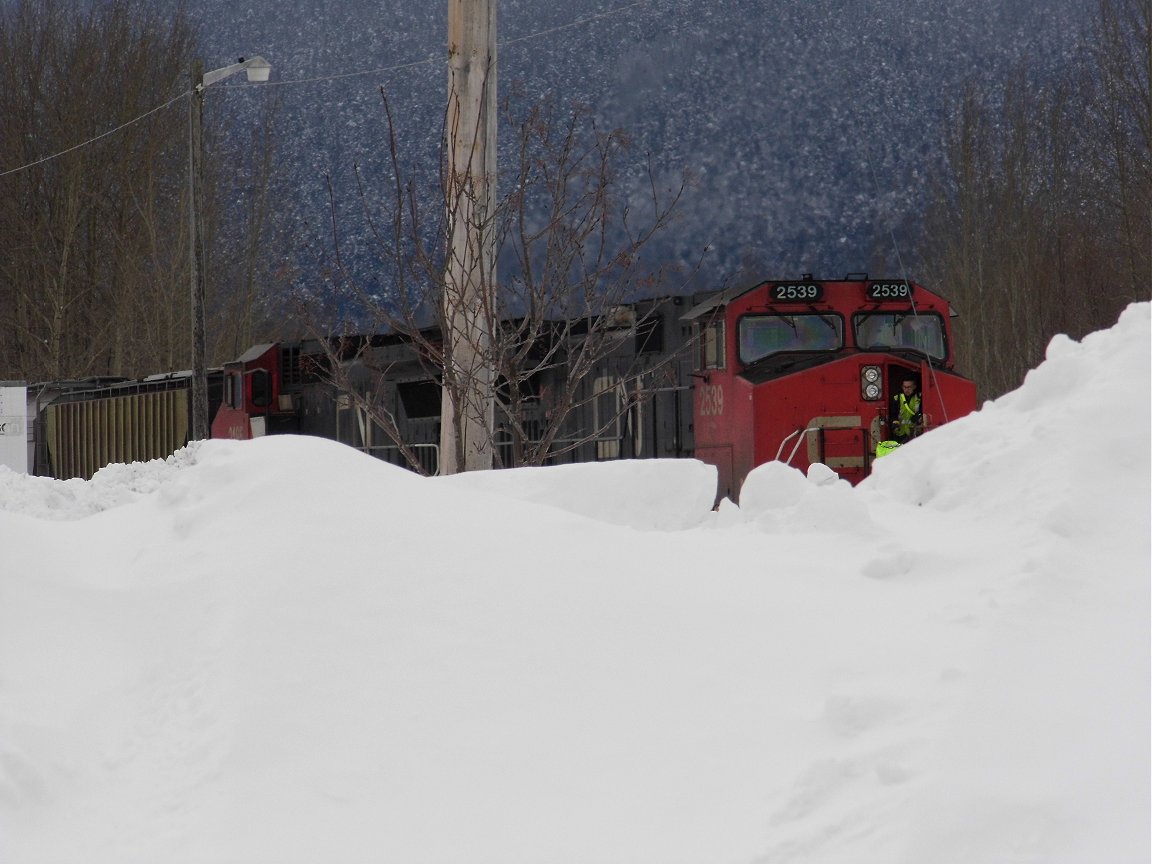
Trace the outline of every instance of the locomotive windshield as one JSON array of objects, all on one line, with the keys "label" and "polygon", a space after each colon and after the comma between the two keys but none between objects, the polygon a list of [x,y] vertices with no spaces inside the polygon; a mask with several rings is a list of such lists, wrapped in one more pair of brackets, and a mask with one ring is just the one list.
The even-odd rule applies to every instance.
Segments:
[{"label": "locomotive windshield", "polygon": [[853,316],[853,324],[857,347],[867,350],[903,349],[917,352],[936,360],[943,360],[946,356],[943,322],[938,314],[888,313],[866,313]]},{"label": "locomotive windshield", "polygon": [[843,347],[843,320],[837,315],[808,313],[788,315],[749,315],[740,319],[738,328],[739,354],[742,363],[750,364],[776,353],[791,352],[836,351]]}]

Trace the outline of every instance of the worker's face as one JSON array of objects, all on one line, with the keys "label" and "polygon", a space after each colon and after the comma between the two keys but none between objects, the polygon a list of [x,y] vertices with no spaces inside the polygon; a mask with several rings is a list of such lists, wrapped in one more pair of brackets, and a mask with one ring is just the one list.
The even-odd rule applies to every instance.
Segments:
[{"label": "worker's face", "polygon": [[914,382],[908,381],[902,382],[902,389],[905,394],[910,395],[914,394],[916,388]]}]

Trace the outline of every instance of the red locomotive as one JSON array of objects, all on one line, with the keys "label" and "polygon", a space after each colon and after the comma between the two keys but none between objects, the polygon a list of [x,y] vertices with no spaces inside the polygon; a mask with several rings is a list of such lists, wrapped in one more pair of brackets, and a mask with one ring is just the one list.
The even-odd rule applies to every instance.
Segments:
[{"label": "red locomotive", "polygon": [[868,475],[878,444],[891,437],[891,405],[903,379],[913,375],[921,386],[923,427],[927,429],[969,413],[977,408],[975,384],[954,371],[950,306],[944,298],[911,281],[870,279],[864,274],[852,274],[840,281],[814,280],[809,274],[792,281],[764,281],[750,288],[725,291],[697,305],[683,317],[695,323],[698,339],[694,394],[695,457],[718,467],[720,496],[734,497],[751,468],[775,459],[803,468],[821,462],[854,484]]}]

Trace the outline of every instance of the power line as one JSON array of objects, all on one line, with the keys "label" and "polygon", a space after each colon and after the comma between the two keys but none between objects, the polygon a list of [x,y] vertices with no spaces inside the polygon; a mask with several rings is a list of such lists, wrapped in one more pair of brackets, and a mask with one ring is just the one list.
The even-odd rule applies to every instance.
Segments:
[{"label": "power line", "polygon": [[[372,75],[382,75],[434,63],[444,62],[444,57],[437,55],[423,59],[381,68],[323,76],[267,82],[261,86],[284,86],[344,79]],[[574,29],[596,21],[612,17],[635,8],[652,4],[653,0],[635,0],[635,2],[604,12],[584,17],[575,21],[515,38],[498,42],[498,49],[537,39],[567,30]]]},{"label": "power line", "polygon": [[175,103],[190,96],[192,91],[186,91],[157,107],[150,110],[145,113],[114,128],[73,146],[54,154],[15,168],[0,172],[0,177],[7,176],[56,159],[103,139],[145,119],[169,107]]},{"label": "power line", "polygon": [[[292,79],[266,82],[258,86],[266,87],[294,85],[330,81],[372,75],[379,75],[444,61],[444,57],[436,56],[389,67],[308,78]],[[244,84],[234,86],[249,86]]]},{"label": "power line", "polygon": [[636,0],[636,2],[574,21],[569,23],[499,43],[499,47],[515,44],[539,38],[566,30],[571,29],[599,20],[611,17],[621,13],[641,6],[650,5],[653,0]]}]

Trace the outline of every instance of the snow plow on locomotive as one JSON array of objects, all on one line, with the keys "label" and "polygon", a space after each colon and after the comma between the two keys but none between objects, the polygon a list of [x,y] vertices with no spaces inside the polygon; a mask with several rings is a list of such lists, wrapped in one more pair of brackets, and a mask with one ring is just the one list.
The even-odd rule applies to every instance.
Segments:
[{"label": "snow plow on locomotive", "polygon": [[[718,497],[737,497],[743,480],[756,465],[779,459],[801,469],[822,462],[854,484],[869,474],[879,443],[892,437],[891,401],[904,377],[915,376],[921,386],[924,430],[967,414],[975,408],[975,385],[954,371],[950,307],[945,299],[913,282],[869,279],[861,274],[838,280],[769,281],[701,297],[695,305],[680,297],[646,301],[620,317],[619,347],[584,377],[579,405],[545,464],[629,458],[698,458],[718,468]],[[434,475],[438,468],[440,386],[408,340],[395,336],[365,336],[343,341],[355,349],[337,353],[316,340],[261,344],[210,374],[212,437],[245,439],[268,434],[296,433],[332,438],[388,461]],[[29,427],[52,442],[36,447],[35,474],[88,477],[104,463],[164,457],[188,441],[186,373],[152,379],[83,391],[30,408]],[[544,420],[559,383],[542,372],[523,408],[524,429]],[[515,454],[499,427],[496,439],[501,465],[516,465]],[[386,428],[364,406],[366,393],[375,393],[392,428]]]}]

